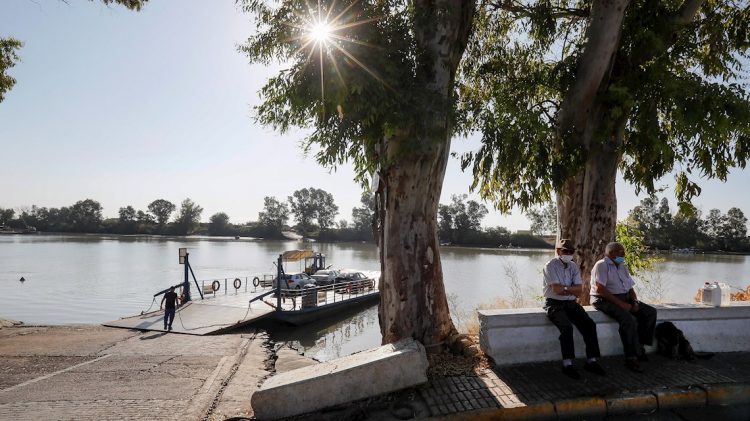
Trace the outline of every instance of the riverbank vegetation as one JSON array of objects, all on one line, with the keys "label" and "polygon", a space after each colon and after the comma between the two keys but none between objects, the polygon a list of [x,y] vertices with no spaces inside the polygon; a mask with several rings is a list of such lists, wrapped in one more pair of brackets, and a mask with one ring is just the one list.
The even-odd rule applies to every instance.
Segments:
[{"label": "riverbank vegetation", "polygon": [[[353,208],[350,220],[336,218],[339,212],[332,194],[321,189],[307,188],[295,191],[285,202],[275,197],[264,197],[264,206],[256,221],[232,223],[228,214],[221,212],[211,215],[206,222],[201,222],[203,208],[188,198],[178,206],[164,199],[154,200],[141,210],[128,206],[119,209],[117,218],[103,218],[101,204],[95,200],[85,199],[66,207],[52,208],[34,206],[17,210],[0,208],[0,225],[19,230],[32,227],[41,232],[84,233],[234,236],[274,239],[285,239],[283,232],[290,231],[318,241],[333,242],[360,241],[373,242],[372,223],[375,210],[374,195],[363,191],[358,207]],[[711,209],[705,215],[695,207],[683,207],[672,213],[667,199],[650,196],[642,200],[618,225],[616,237],[620,242],[628,242],[628,238],[638,237],[628,255],[643,256],[657,250],[670,250],[678,252],[750,252],[750,239],[747,235],[747,219],[741,209],[734,207],[723,213],[718,209]],[[504,226],[483,227],[482,222],[489,211],[484,204],[471,200],[465,195],[452,195],[450,203],[438,205],[438,235],[442,245],[491,247],[551,248],[544,238],[550,239],[556,231],[556,210],[554,204],[532,209],[527,213],[532,230],[512,232]],[[648,259],[628,262],[633,270],[647,269]]]}]

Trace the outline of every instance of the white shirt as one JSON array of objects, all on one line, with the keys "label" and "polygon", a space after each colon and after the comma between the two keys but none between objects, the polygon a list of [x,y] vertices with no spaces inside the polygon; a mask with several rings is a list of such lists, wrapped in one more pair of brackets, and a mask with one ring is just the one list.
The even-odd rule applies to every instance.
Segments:
[{"label": "white shirt", "polygon": [[556,295],[551,285],[556,284],[569,287],[582,284],[582,280],[579,267],[576,263],[572,261],[566,264],[561,261],[559,257],[555,257],[546,264],[543,270],[543,289],[544,297],[559,300],[576,300],[576,295]]},{"label": "white shirt", "polygon": [[631,276],[625,264],[616,265],[613,260],[606,256],[597,262],[592,269],[591,276],[591,296],[599,296],[596,293],[597,283],[603,285],[611,294],[624,294],[634,287],[635,283]]}]

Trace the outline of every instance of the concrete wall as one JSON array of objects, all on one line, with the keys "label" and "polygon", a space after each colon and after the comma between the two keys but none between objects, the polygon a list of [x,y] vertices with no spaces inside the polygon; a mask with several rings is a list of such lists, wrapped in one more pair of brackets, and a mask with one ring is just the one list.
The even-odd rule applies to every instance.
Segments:
[{"label": "concrete wall", "polygon": [[[480,344],[483,351],[494,360],[496,365],[503,365],[539,361],[549,361],[561,359],[558,330],[547,318],[543,309],[526,308],[526,309],[492,310],[479,310],[480,332]],[[671,321],[680,329],[696,351],[719,352],[750,351],[750,303],[733,303],[732,307],[711,307],[689,304],[676,304],[654,305],[658,312],[658,322]],[[590,317],[596,322],[600,348],[603,356],[624,354],[618,332],[618,325],[611,318],[589,306],[585,308]],[[585,347],[580,333],[574,328],[576,357],[584,357]],[[655,348],[647,347],[647,352],[652,352]]]}]

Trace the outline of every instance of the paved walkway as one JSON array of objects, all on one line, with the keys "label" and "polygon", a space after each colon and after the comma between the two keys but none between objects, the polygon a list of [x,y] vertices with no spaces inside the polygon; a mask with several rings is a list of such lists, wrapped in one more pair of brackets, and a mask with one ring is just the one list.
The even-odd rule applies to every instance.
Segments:
[{"label": "paved walkway", "polygon": [[600,361],[609,375],[603,377],[580,370],[581,380],[572,380],[561,373],[558,362],[524,364],[487,370],[481,375],[432,376],[426,385],[328,411],[296,417],[299,420],[340,420],[344,419],[377,420],[410,419],[406,417],[460,420],[507,419],[597,419],[622,420],[637,416],[655,420],[703,420],[706,414],[728,411],[721,419],[748,421],[750,417],[750,352],[717,354],[713,359],[689,362],[669,360],[659,356],[650,356],[650,361],[642,364],[646,373],[638,374],[625,370],[622,357],[608,357]]},{"label": "paved walkway", "polygon": [[[233,417],[252,418],[250,398],[261,382],[275,370],[284,371],[312,363],[289,349],[278,350],[272,358],[265,335],[231,334],[203,337],[84,326],[80,327],[13,327],[0,329],[0,420],[222,420]],[[723,405],[719,419],[750,420],[750,352],[718,354],[712,359],[692,362],[674,361],[654,356],[644,366],[646,373],[638,374],[625,370],[622,358],[604,358],[601,362],[609,375],[600,377],[581,370],[582,380],[571,380],[561,373],[557,362],[519,365],[484,371],[481,375],[454,375],[432,376],[426,385],[298,417],[303,420],[382,420],[439,418],[468,420],[525,418],[552,419],[597,419],[624,420],[640,414],[639,419],[683,420],[705,419],[706,414],[717,414],[716,405]]]},{"label": "paved walkway", "polygon": [[233,416],[253,416],[249,398],[262,379],[269,375],[265,365],[268,358],[265,337],[245,334],[233,334],[205,337],[159,333],[143,333],[134,331],[93,326],[78,327],[14,327],[0,330],[0,420],[221,420]]}]

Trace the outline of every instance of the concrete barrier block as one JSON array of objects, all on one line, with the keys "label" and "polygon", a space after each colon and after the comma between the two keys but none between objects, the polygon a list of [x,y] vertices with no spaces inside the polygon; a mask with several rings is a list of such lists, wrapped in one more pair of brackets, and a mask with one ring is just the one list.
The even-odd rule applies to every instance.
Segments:
[{"label": "concrete barrier block", "polygon": [[604,418],[607,414],[607,405],[604,399],[597,397],[586,397],[584,398],[579,398],[560,400],[554,402],[555,410],[559,419],[574,419],[597,418]]},{"label": "concrete barrier block", "polygon": [[251,398],[251,404],[257,419],[277,419],[315,411],[321,409],[422,384],[427,381],[426,372],[428,364],[424,347],[410,338],[394,344],[390,344],[345,357],[315,365],[292,370],[269,378]]},{"label": "concrete barrier block", "polygon": [[744,383],[725,383],[721,384],[700,385],[700,387],[706,391],[707,406],[720,405],[725,405],[746,404],[750,403],[750,384]]},{"label": "concrete barrier block", "polygon": [[615,415],[631,414],[635,413],[655,411],[657,408],[657,400],[656,396],[650,393],[627,393],[605,398],[608,416]]},{"label": "concrete barrier block", "polygon": [[669,388],[659,389],[653,392],[656,397],[659,410],[679,408],[705,406],[707,401],[706,396],[706,391],[698,387],[689,387],[685,388]]}]

